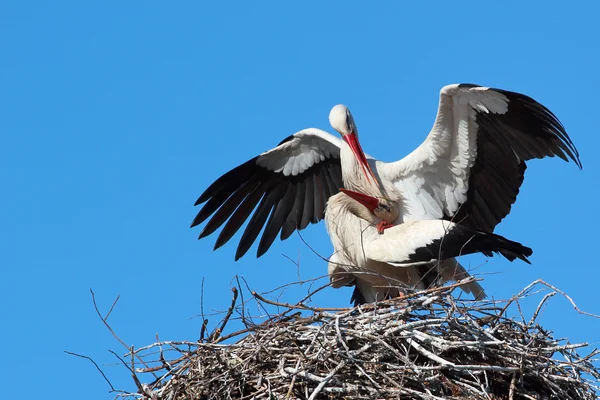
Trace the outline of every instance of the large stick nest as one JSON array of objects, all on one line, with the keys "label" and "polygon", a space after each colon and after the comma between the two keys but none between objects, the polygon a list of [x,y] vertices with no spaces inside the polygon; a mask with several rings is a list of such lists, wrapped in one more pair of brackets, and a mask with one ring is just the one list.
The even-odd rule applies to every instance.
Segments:
[{"label": "large stick nest", "polygon": [[[263,308],[276,306],[280,312],[259,324],[253,324],[244,312],[248,302],[236,305],[238,290],[234,289],[232,305],[218,327],[209,335],[193,342],[158,342],[127,354],[139,393],[122,393],[117,397],[128,397],[171,400],[182,399],[392,399],[596,399],[600,372],[593,364],[596,350],[582,358],[575,350],[588,344],[570,344],[564,340],[557,340],[537,323],[538,314],[545,302],[559,290],[538,280],[509,301],[459,302],[450,293],[456,285],[417,293],[405,298],[345,310],[323,309],[307,306],[305,300],[295,305],[278,303],[252,292],[254,301]],[[541,285],[555,289],[544,296],[530,319],[505,317],[510,306],[519,307],[519,302]],[[221,332],[235,311],[247,326],[243,330],[224,336]]]}]

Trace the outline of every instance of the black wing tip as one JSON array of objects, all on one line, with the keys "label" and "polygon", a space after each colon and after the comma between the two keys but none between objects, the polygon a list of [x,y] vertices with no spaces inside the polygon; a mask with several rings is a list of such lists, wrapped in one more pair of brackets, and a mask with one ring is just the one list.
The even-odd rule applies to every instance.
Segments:
[{"label": "black wing tip", "polygon": [[568,151],[566,156],[565,154],[561,152],[557,152],[556,154],[551,155],[551,157],[557,156],[559,158],[568,163],[572,161],[581,172],[583,168],[579,155],[575,149],[575,154],[572,154]]},{"label": "black wing tip", "polygon": [[[492,253],[499,253],[511,262],[518,258],[528,264],[532,264],[527,258],[534,254],[532,249],[518,242],[506,238],[497,234],[476,230],[456,223],[446,234],[444,239],[446,244],[456,249],[460,249],[459,255],[475,253],[481,253],[489,257],[493,255]],[[440,247],[443,244],[439,243]]]},{"label": "black wing tip", "polygon": [[529,264],[531,264],[531,263],[528,258],[529,256],[530,258],[533,254],[533,250],[531,248],[527,247],[524,248],[528,251],[523,255],[525,256],[523,260],[524,261]]},{"label": "black wing tip", "polygon": [[194,206],[197,206],[207,201],[210,197],[206,195],[206,191],[194,202]]},{"label": "black wing tip", "polygon": [[501,254],[510,261],[513,261],[518,258],[528,264],[532,264],[527,258],[533,255],[533,249],[524,245],[520,243],[506,238],[500,235],[490,233],[485,234],[498,244],[498,248],[496,251]]},{"label": "black wing tip", "polygon": [[208,231],[205,226],[203,230],[200,233],[198,237],[198,241],[199,240],[208,236],[215,231],[213,230]]},{"label": "black wing tip", "polygon": [[231,184],[231,182],[244,182],[248,176],[253,172],[249,167],[255,165],[259,156],[256,156],[224,173],[211,184],[199,197],[194,204],[195,207],[207,201],[217,193],[218,191],[223,190],[223,185]]},{"label": "black wing tip", "polygon": [[520,102],[526,106],[536,108],[541,114],[540,119],[546,118],[545,123],[549,125],[551,133],[560,141],[559,148],[566,152],[568,157],[582,170],[582,165],[579,157],[579,153],[577,149],[562,123],[556,115],[549,109],[541,103],[533,98],[525,94],[497,88],[489,88],[492,90],[500,93],[506,96],[509,100],[509,102]]},{"label": "black wing tip", "polygon": [[190,226],[190,228],[193,228],[201,224],[204,220],[205,219],[200,217],[200,213],[198,213],[194,218]]},{"label": "black wing tip", "polygon": [[519,243],[517,243],[518,245],[522,247],[521,251],[517,253],[515,253],[519,259],[530,265],[533,264],[529,261],[528,257],[530,257],[533,255],[533,251],[530,247],[524,246]]},{"label": "black wing tip", "polygon": [[[583,168],[579,155],[577,153],[575,158],[572,158],[572,160],[578,168],[580,171],[584,169]],[[567,161],[568,163],[568,160]]]},{"label": "black wing tip", "polygon": [[[488,89],[502,94],[507,97],[510,103],[519,103],[523,106],[536,109],[539,114],[536,118],[543,124],[547,126],[545,130],[559,140],[557,147],[565,152],[568,158],[563,158],[560,153],[554,154],[566,160],[571,159],[581,171],[582,165],[580,160],[579,153],[576,147],[566,131],[565,127],[554,113],[544,105],[533,98],[525,94],[504,89],[492,87],[488,87]],[[459,87],[469,88],[482,87],[474,84],[460,84]]]},{"label": "black wing tip", "polygon": [[222,242],[217,239],[217,241],[215,243],[213,247],[213,251],[216,251],[217,250],[225,244],[227,242]]},{"label": "black wing tip", "polygon": [[262,256],[266,253],[270,246],[264,247],[264,248],[259,245],[258,250],[257,248],[256,258],[260,258]]}]

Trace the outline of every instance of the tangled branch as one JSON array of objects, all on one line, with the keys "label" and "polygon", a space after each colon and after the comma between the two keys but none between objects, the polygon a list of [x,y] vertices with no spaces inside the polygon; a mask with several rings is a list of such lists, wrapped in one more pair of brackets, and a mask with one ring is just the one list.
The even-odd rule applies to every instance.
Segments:
[{"label": "tangled branch", "polygon": [[[319,399],[336,398],[361,399],[384,398],[429,399],[510,399],[525,398],[596,399],[600,371],[594,364],[598,349],[582,357],[575,350],[586,347],[587,343],[573,344],[554,338],[537,323],[542,306],[557,293],[564,295],[578,311],[576,304],[564,293],[542,281],[534,282],[508,301],[461,302],[451,296],[455,285],[418,292],[404,298],[348,309],[322,309],[305,304],[309,295],[296,304],[282,303],[251,291],[244,303],[241,284],[237,283],[231,305],[215,329],[197,341],[161,341],[130,351],[122,358],[129,359],[138,391],[134,393],[117,392],[117,397],[135,399]],[[512,306],[517,306],[520,299],[540,293],[540,287],[553,290],[544,295],[532,316],[519,320],[507,317],[505,312]],[[222,334],[233,315],[240,315],[246,328],[226,335]],[[255,323],[260,316],[250,317],[249,301],[255,302],[264,312],[262,323]],[[204,319],[203,332],[208,328]],[[268,313],[274,307],[278,313]]]}]

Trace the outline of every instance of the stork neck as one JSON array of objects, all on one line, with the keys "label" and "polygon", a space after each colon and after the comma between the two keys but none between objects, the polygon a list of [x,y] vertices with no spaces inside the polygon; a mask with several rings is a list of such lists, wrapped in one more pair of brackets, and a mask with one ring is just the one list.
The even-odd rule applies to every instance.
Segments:
[{"label": "stork neck", "polygon": [[385,198],[400,205],[401,194],[393,183],[381,177],[376,163],[371,160],[370,164],[378,179],[378,184],[371,179],[367,179],[365,172],[348,144],[343,140],[340,151],[340,159],[342,170],[342,177],[345,189],[351,190],[375,197],[380,198]]},{"label": "stork neck", "polygon": [[346,189],[358,191],[367,194],[372,194],[372,190],[367,190],[374,184],[367,180],[361,166],[349,145],[343,140],[340,152],[340,159],[342,170],[342,175],[344,186]]},{"label": "stork neck", "polygon": [[354,200],[342,193],[339,193],[329,198],[325,215],[325,224],[335,250],[344,253],[348,258],[356,261],[358,257],[364,257],[363,251],[356,255],[356,250],[365,240],[369,241],[377,237],[378,233],[375,224],[380,221],[364,207]]}]

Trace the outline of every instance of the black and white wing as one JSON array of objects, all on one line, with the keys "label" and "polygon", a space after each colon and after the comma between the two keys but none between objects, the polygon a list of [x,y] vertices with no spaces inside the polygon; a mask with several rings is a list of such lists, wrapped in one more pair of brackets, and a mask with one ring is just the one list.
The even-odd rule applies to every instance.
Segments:
[{"label": "black and white wing", "polygon": [[296,230],[302,230],[310,223],[316,223],[323,218],[326,203],[329,197],[337,193],[340,187],[343,187],[340,160],[341,139],[319,129],[309,128],[296,133],[283,140],[278,146],[254,158],[224,174],[208,187],[196,201],[195,206],[205,203],[192,222],[192,227],[199,225],[210,217],[199,236],[200,239],[211,234],[224,224],[215,244],[215,250],[226,243],[242,226],[251,214],[252,215],[241,237],[235,256],[236,261],[243,256],[253,244],[264,226],[264,230],[258,246],[257,257],[265,254],[279,233],[282,240],[286,239]]},{"label": "black and white wing", "polygon": [[405,267],[423,264],[429,264],[469,254],[480,253],[490,257],[495,253],[502,255],[510,261],[517,259],[529,263],[527,257],[532,256],[532,250],[527,247],[496,234],[478,231],[454,222],[442,220],[421,220],[404,223],[385,230],[384,234],[364,246],[365,257],[371,260],[385,263],[400,267]]},{"label": "black and white wing", "polygon": [[[334,271],[340,283],[334,282],[333,287],[348,286],[355,286],[351,301],[356,305],[395,297],[404,292],[404,288],[424,289],[450,281],[466,279],[471,276],[455,258],[464,255],[479,253],[489,256],[500,254],[512,262],[517,258],[529,264],[527,257],[532,256],[532,249],[495,234],[475,230],[463,225],[443,220],[421,220],[404,223],[388,229],[374,240],[364,244],[363,251],[368,265],[375,267],[370,275],[367,270],[360,274],[345,270],[343,264],[329,269],[330,274]],[[464,291],[473,295],[475,299],[480,300],[486,297],[483,287],[477,282],[467,282],[460,286]]]},{"label": "black and white wing", "polygon": [[392,163],[378,163],[377,170],[382,177],[391,180],[403,195],[405,220],[443,218],[458,221],[467,226],[483,231],[492,232],[497,224],[508,214],[522,184],[526,167],[525,161],[532,159],[557,156],[566,161],[571,160],[581,168],[578,152],[559,120],[549,109],[526,95],[499,89],[488,88],[470,84],[455,84],[442,87],[436,121],[426,140],[416,149],[403,159]]}]

